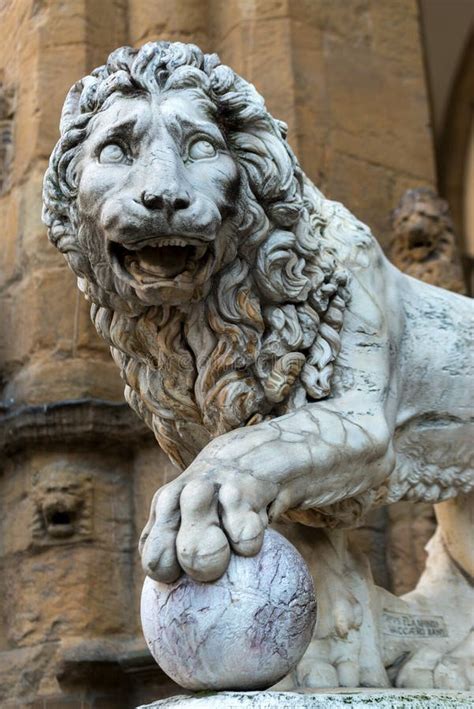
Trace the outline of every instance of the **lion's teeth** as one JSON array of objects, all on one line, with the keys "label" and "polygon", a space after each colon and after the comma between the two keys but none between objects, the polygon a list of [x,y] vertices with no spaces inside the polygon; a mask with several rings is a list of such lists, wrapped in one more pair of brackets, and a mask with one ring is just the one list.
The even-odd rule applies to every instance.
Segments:
[{"label": "lion's teeth", "polygon": [[181,247],[194,246],[202,253],[208,248],[206,244],[199,246],[185,239],[177,237],[170,237],[166,238],[159,238],[155,241],[147,245],[147,248],[159,249],[159,248],[167,246],[177,246]]},{"label": "lion's teeth", "polygon": [[197,246],[195,247],[194,260],[198,260],[203,257],[207,250],[207,246],[205,245],[201,245],[203,246]]},{"label": "lion's teeth", "polygon": [[143,283],[151,283],[163,279],[172,279],[179,275],[184,277],[185,272],[194,272],[196,265],[207,253],[208,248],[206,244],[191,243],[186,239],[178,237],[169,237],[165,238],[158,238],[155,242],[133,252],[129,252],[123,256],[123,265],[130,275],[137,281]]},{"label": "lion's teeth", "polygon": [[187,242],[181,239],[175,239],[169,238],[171,239],[162,239],[154,245],[154,246],[159,248],[165,246],[177,246],[184,247],[189,245]]}]

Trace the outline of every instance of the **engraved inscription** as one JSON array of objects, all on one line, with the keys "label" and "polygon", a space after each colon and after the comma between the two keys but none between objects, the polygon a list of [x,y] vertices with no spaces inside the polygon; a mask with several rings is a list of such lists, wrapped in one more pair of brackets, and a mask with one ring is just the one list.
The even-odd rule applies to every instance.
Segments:
[{"label": "engraved inscription", "polygon": [[403,637],[448,637],[448,631],[444,620],[442,616],[430,615],[417,616],[393,612],[384,610],[383,615],[383,632],[388,635]]}]

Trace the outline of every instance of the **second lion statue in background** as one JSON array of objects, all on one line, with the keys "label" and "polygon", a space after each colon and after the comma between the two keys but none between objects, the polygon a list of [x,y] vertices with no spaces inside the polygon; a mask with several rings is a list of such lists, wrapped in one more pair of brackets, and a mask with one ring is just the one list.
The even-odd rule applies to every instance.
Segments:
[{"label": "second lion statue in background", "polygon": [[[472,311],[470,300],[404,276],[387,261],[370,231],[340,204],[328,200],[307,180],[287,143],[285,125],[270,115],[255,88],[218,60],[189,44],[156,42],[138,49],[122,48],[70,90],[63,109],[60,139],[53,153],[44,186],[44,218],[51,240],[65,255],[91,305],[92,320],[109,345],[126,383],[125,398],[153,430],[160,445],[183,472],[156,493],[141,543],[143,566],[151,577],[169,584],[184,570],[198,580],[213,581],[225,571],[231,554],[255,555],[260,548],[267,523],[292,520],[317,529],[302,544],[316,574],[321,617],[309,650],[285,686],[386,686],[467,688],[473,682],[470,658],[474,635],[465,622],[472,600],[473,553],[470,542],[474,484],[469,446],[470,407],[469,342]],[[343,528],[356,525],[369,509],[402,499],[437,503],[439,527],[430,545],[427,567],[416,590],[401,600],[375,587],[363,558],[346,546]]]}]

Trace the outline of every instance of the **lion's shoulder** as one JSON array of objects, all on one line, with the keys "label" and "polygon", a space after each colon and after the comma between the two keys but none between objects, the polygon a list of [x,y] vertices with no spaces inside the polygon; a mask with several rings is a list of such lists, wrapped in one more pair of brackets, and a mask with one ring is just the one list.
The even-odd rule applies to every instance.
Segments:
[{"label": "lion's shoulder", "polygon": [[342,203],[328,199],[306,178],[305,183],[305,196],[310,206],[310,219],[325,225],[320,230],[325,246],[335,257],[340,264],[351,271],[371,268],[381,267],[381,261],[382,251],[370,228],[354,216]]}]

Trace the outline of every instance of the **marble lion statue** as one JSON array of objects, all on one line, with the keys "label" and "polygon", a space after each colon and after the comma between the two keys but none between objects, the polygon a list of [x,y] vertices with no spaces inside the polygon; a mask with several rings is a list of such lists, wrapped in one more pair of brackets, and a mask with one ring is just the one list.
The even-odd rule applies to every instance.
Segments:
[{"label": "marble lion statue", "polygon": [[[109,346],[124,379],[126,400],[153,430],[160,445],[183,473],[156,492],[140,546],[144,570],[153,578],[170,584],[183,570],[199,581],[213,581],[225,572],[231,553],[253,556],[260,550],[266,525],[280,521],[292,528],[314,573],[320,612],[314,640],[285,686],[378,686],[467,688],[474,684],[472,612],[474,576],[472,430],[470,360],[471,300],[404,275],[388,262],[370,231],[339,203],[327,200],[305,176],[286,140],[286,125],[270,115],[256,89],[219,60],[191,44],[155,42],[138,49],[122,48],[70,89],[62,113],[59,137],[44,182],[44,218],[52,242],[65,256],[91,306],[92,321]],[[430,544],[426,569],[415,591],[400,599],[374,585],[365,559],[347,544],[344,529],[356,526],[369,509],[401,500],[436,502],[438,529]]]}]

